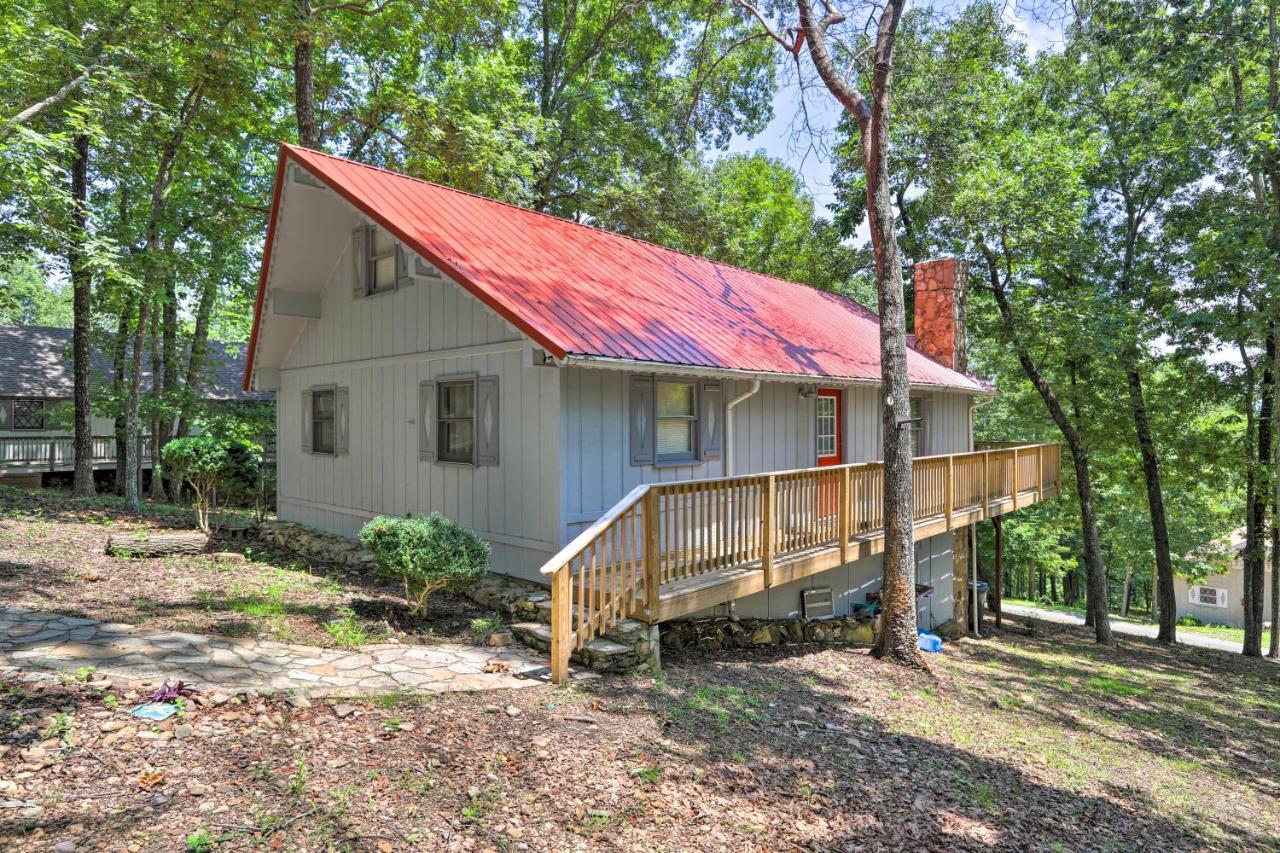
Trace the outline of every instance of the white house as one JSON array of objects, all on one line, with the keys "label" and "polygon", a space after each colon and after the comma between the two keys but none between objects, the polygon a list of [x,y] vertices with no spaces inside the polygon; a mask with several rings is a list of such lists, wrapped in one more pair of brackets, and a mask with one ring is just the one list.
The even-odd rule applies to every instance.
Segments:
[{"label": "white house", "polygon": [[[663,584],[706,579],[751,559],[791,572],[760,581],[724,574],[731,584],[647,614],[653,622],[731,601],[740,615],[799,615],[803,588],[831,588],[835,614],[846,613],[880,585],[878,549],[858,543],[872,535],[878,495],[867,485],[882,445],[878,317],[851,299],[308,150],[285,145],[281,150],[245,379],[246,387],[278,391],[278,517],[351,537],[372,516],[438,511],[493,543],[493,570],[545,582],[556,555],[614,523],[614,539],[596,546],[595,558],[638,571],[645,551],[663,560]],[[969,523],[1057,492],[1057,446],[972,453],[972,408],[994,389],[964,372],[963,273],[951,259],[917,265],[915,348],[908,355],[916,419],[900,427],[914,430],[918,443],[917,498],[919,582],[934,589],[920,602],[926,627],[955,615]],[[610,617],[633,614],[644,593],[634,578],[620,582]],[[836,565],[826,553],[800,567],[786,555],[833,544],[844,539]],[[648,492],[654,499],[647,531],[615,529],[618,523],[639,524],[641,510],[625,508]],[[754,475],[789,471],[773,484]],[[591,597],[594,579],[573,594]],[[807,511],[809,527],[792,525]]]},{"label": "white house", "polygon": [[[1225,569],[1194,582],[1180,575],[1175,575],[1174,584],[1178,618],[1191,617],[1205,625],[1244,626],[1244,610],[1243,606],[1244,584],[1243,553],[1246,540],[1244,527],[1233,532],[1225,543],[1227,549]],[[1265,572],[1264,591],[1264,620],[1270,621],[1271,575],[1269,566]]]}]

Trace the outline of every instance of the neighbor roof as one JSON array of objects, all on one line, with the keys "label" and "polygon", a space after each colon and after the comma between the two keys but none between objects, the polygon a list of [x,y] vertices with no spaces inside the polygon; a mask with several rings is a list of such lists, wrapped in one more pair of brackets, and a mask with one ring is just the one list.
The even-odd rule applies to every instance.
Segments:
[{"label": "neighbor roof", "polygon": [[[249,385],[286,162],[295,161],[558,358],[573,356],[764,374],[867,381],[880,380],[878,316],[850,298],[668,249],[660,246],[299,147],[283,145],[245,382]],[[992,390],[985,383],[950,369],[913,350],[907,350],[909,376],[913,385],[951,387],[984,394]]]},{"label": "neighbor roof", "polygon": [[[72,329],[37,326],[0,326],[0,396],[64,399],[73,397],[74,384],[71,354]],[[203,398],[218,401],[272,398],[270,393],[243,391],[240,382],[245,363],[244,346],[211,341],[208,345],[208,362],[201,382]],[[108,347],[94,346],[92,361],[93,382],[100,386],[108,381],[112,368]],[[142,385],[148,390],[151,386],[149,359],[145,358]]]}]

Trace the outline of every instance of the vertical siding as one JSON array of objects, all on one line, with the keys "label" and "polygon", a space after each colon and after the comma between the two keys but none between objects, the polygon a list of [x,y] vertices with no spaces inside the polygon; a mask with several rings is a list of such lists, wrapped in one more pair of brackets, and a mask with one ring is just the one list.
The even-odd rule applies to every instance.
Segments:
[{"label": "vertical siding", "polygon": [[[307,323],[283,366],[277,404],[279,460],[279,517],[350,536],[373,515],[439,512],[478,533],[493,544],[493,569],[531,577],[559,545],[559,375],[555,369],[527,367],[524,344],[516,331],[450,281],[421,280],[399,291],[361,299],[351,296],[351,262],[346,250],[322,296],[322,319]],[[475,467],[418,461],[417,403],[419,382],[460,372],[499,377],[499,465]],[[349,454],[332,457],[301,452],[301,393],[311,385],[331,383],[350,388]],[[454,355],[461,347],[484,347]]]}]

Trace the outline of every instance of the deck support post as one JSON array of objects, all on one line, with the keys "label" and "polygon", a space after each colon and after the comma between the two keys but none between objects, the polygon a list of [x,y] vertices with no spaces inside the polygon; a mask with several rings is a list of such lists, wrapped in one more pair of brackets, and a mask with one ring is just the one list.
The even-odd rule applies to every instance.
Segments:
[{"label": "deck support post", "polygon": [[993,608],[996,628],[1000,629],[1002,625],[1002,592],[1003,552],[1002,519],[999,515],[993,518],[995,549],[994,572],[994,583]]},{"label": "deck support post", "polygon": [[762,534],[762,564],[763,584],[766,589],[771,587],[775,546],[776,524],[775,514],[776,484],[774,475],[767,475],[762,492],[762,507],[761,512]]},{"label": "deck support post", "polygon": [[571,616],[573,607],[571,585],[571,574],[567,563],[552,575],[551,655],[551,674],[552,682],[558,685],[566,683],[568,676],[568,665],[573,643],[571,633],[572,621]]},{"label": "deck support post", "polygon": [[647,619],[652,624],[657,625],[660,603],[660,564],[659,559],[660,543],[659,502],[658,493],[651,487],[644,495],[643,502],[644,546],[643,550]]},{"label": "deck support post", "polygon": [[837,522],[841,565],[849,562],[850,543],[851,495],[851,469],[843,465],[840,470],[838,518]]}]

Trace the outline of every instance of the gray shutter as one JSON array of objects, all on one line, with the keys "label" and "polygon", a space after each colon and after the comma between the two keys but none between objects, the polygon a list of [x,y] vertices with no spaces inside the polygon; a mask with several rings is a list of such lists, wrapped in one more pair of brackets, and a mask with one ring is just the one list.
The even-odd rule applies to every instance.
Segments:
[{"label": "gray shutter", "polygon": [[718,459],[722,456],[724,411],[722,385],[716,381],[701,382],[699,398],[699,446],[700,454],[703,459]]},{"label": "gray shutter", "polygon": [[301,425],[302,433],[302,451],[309,454],[312,450],[312,391],[302,391]]},{"label": "gray shutter", "polygon": [[422,381],[419,386],[418,418],[419,460],[433,460],[435,456],[434,436],[435,432],[436,383],[431,381]]},{"label": "gray shutter", "polygon": [[402,245],[398,245],[396,256],[396,285],[397,289],[405,287],[413,283],[410,260],[408,250]]},{"label": "gray shutter", "polygon": [[13,417],[13,400],[0,400],[0,430],[8,430],[12,429]]},{"label": "gray shutter", "polygon": [[346,455],[349,450],[349,388],[336,388],[334,395],[335,410],[334,415],[335,428],[334,451],[335,455]]},{"label": "gray shutter", "polygon": [[499,417],[498,376],[487,376],[478,378],[476,385],[475,438],[476,465],[497,465],[499,454]]},{"label": "gray shutter", "polygon": [[368,276],[369,272],[368,253],[370,236],[368,226],[359,226],[352,233],[353,273],[353,297],[362,298],[368,295]]},{"label": "gray shutter", "polygon": [[629,415],[629,440],[632,465],[644,465],[653,464],[655,460],[655,441],[654,378],[650,376],[631,376]]}]

